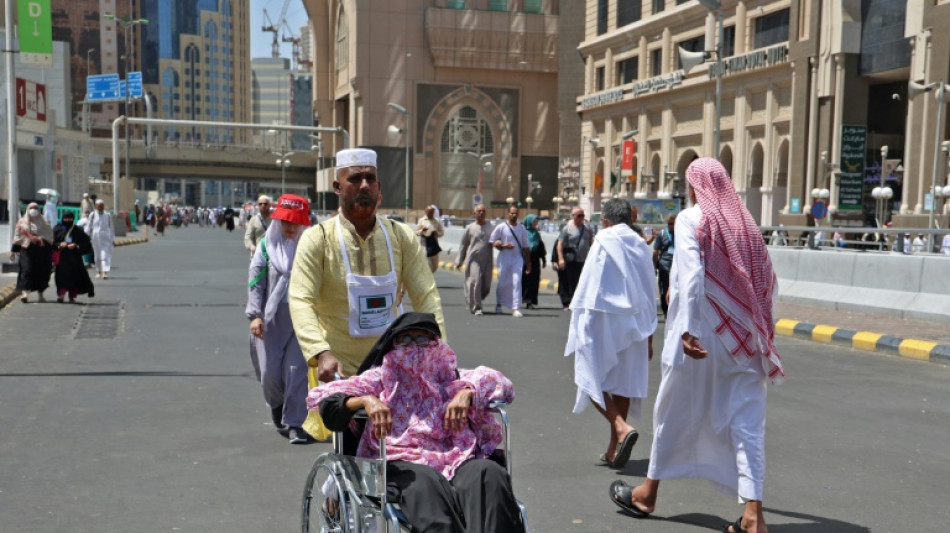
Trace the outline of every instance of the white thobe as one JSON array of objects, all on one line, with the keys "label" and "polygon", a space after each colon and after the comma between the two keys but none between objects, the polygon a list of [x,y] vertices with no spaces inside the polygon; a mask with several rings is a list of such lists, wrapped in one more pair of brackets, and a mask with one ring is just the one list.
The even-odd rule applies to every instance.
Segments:
[{"label": "white thobe", "polygon": [[950,255],[950,234],[944,236],[941,245],[941,253],[945,255]]},{"label": "white thobe", "polygon": [[55,227],[59,222],[58,218],[57,202],[51,199],[45,202],[44,209],[44,218],[47,220],[51,227]]},{"label": "white thobe", "polygon": [[90,214],[88,224],[88,228],[94,252],[96,269],[100,272],[109,272],[111,269],[111,259],[115,235],[113,220],[110,214],[103,212],[101,215],[97,209]]},{"label": "white thobe", "polygon": [[654,271],[651,248],[626,223],[604,229],[598,233],[588,254],[570,307],[572,314],[568,340],[565,349],[565,357],[575,353],[575,382],[578,388],[574,412],[579,413],[585,409],[591,399],[604,408],[603,393],[631,398],[628,414],[639,420],[641,401],[648,394],[648,340],[658,325],[654,294]]},{"label": "white thobe", "polygon": [[[654,411],[654,437],[648,474],[651,479],[703,478],[709,480],[722,492],[748,500],[762,500],[765,470],[764,438],[765,434],[766,379],[761,356],[751,358],[748,364],[740,365],[730,353],[730,349],[714,331],[720,322],[705,294],[705,276],[695,232],[702,214],[697,205],[681,212],[677,217],[675,231],[676,237],[674,259],[670,276],[670,301],[661,366],[662,376]],[[698,338],[708,353],[707,359],[695,360],[684,354],[681,337],[687,331]]]},{"label": "white thobe", "polygon": [[507,306],[514,310],[520,309],[522,296],[522,277],[524,265],[524,258],[523,249],[528,246],[528,238],[526,230],[522,224],[512,226],[506,222],[499,224],[493,229],[490,239],[492,245],[497,242],[505,244],[515,244],[514,248],[500,250],[497,257],[498,279],[496,286],[496,297],[498,306]]}]

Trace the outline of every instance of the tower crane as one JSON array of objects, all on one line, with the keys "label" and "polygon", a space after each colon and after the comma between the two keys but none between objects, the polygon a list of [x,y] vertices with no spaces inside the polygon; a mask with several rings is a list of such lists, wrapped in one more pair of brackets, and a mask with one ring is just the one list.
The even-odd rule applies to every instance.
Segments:
[{"label": "tower crane", "polygon": [[283,22],[283,26],[289,34],[289,38],[286,34],[281,37],[281,41],[287,43],[292,43],[292,53],[291,58],[292,70],[296,71],[299,64],[301,64],[300,57],[300,44],[301,40],[299,36],[295,34],[291,27],[289,25],[285,19]]},{"label": "tower crane", "polygon": [[285,24],[285,19],[289,5],[290,0],[284,0],[282,9],[276,23],[273,22],[268,15],[266,8],[264,8],[263,13],[265,24],[262,28],[262,32],[269,32],[273,34],[272,43],[272,58],[280,58],[280,47],[278,35]]}]

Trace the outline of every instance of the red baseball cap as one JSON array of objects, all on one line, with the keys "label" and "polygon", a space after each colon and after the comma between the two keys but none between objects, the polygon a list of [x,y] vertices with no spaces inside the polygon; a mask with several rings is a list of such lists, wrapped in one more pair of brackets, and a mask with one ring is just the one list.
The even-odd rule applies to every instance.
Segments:
[{"label": "red baseball cap", "polygon": [[309,204],[308,200],[300,196],[289,194],[284,194],[278,198],[275,209],[271,215],[272,218],[289,222],[304,226],[310,226]]}]

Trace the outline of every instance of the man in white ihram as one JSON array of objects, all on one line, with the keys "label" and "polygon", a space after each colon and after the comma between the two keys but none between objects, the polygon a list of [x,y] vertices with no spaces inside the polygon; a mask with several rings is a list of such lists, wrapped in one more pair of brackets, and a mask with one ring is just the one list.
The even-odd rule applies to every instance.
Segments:
[{"label": "man in white ihram", "polygon": [[638,438],[638,431],[626,422],[628,413],[639,420],[642,400],[648,393],[648,363],[652,356],[652,335],[657,326],[652,251],[645,241],[629,226],[632,216],[631,206],[622,199],[610,199],[603,204],[602,214],[604,229],[598,232],[588,253],[570,305],[571,321],[565,356],[575,355],[575,382],[578,387],[574,413],[582,412],[590,401],[610,425],[610,438],[607,450],[600,460],[619,470],[625,465]]},{"label": "man in white ihram", "polygon": [[112,216],[105,212],[103,200],[97,199],[95,203],[95,210],[90,214],[87,227],[92,243],[97,272],[96,278],[107,279],[111,268],[111,258],[114,244],[115,232]]},{"label": "man in white ihram", "polygon": [[513,205],[508,208],[507,221],[499,224],[493,229],[490,239],[491,245],[499,251],[497,259],[498,273],[498,279],[496,287],[496,314],[501,314],[503,305],[511,308],[513,317],[519,318],[523,316],[520,310],[522,294],[522,273],[530,273],[530,264],[527,260],[528,242],[527,232],[523,225],[518,224],[519,208]]}]

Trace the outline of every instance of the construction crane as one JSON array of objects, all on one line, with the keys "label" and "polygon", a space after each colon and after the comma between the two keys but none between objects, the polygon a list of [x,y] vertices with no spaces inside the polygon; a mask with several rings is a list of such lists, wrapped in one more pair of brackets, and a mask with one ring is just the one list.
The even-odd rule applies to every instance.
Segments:
[{"label": "construction crane", "polygon": [[282,27],[285,25],[285,19],[289,5],[290,0],[285,0],[279,16],[275,24],[268,15],[266,8],[264,8],[263,13],[264,19],[266,24],[262,27],[262,32],[269,32],[273,34],[272,45],[272,58],[280,58],[280,46],[278,36]]},{"label": "construction crane", "polygon": [[281,37],[281,41],[287,43],[292,43],[292,53],[291,58],[292,70],[296,71],[299,64],[301,64],[300,57],[300,37],[295,34],[293,30],[284,19],[283,26],[291,36],[288,37],[285,35]]}]

